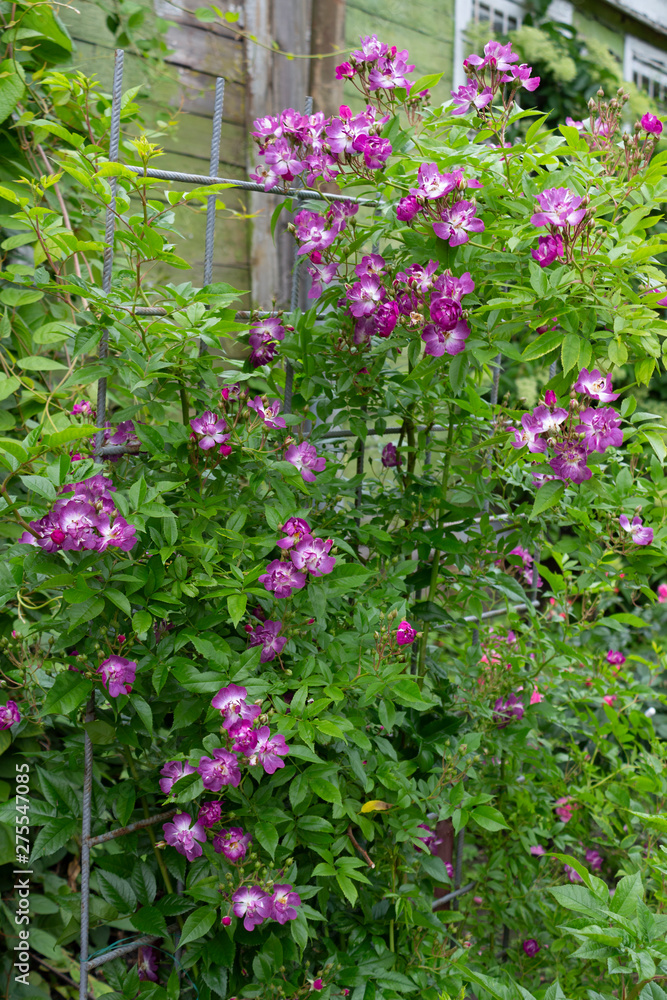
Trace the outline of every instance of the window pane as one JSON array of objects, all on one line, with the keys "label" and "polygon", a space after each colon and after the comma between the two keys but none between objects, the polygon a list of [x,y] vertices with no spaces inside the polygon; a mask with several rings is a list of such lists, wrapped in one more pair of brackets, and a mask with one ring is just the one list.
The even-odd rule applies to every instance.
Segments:
[{"label": "window pane", "polygon": [[509,31],[516,30],[518,26],[517,18],[513,16],[508,16],[507,23],[507,30]]},{"label": "window pane", "polygon": [[482,22],[490,20],[490,9],[488,5],[481,3],[480,2],[478,10],[478,21]]},{"label": "window pane", "polygon": [[493,26],[493,31],[499,34],[503,33],[504,29],[504,21],[503,12],[494,9]]}]

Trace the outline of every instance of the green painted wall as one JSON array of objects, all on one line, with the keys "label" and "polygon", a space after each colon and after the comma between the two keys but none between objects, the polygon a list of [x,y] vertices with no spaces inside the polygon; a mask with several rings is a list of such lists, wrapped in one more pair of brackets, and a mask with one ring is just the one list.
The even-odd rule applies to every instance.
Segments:
[{"label": "green painted wall", "polygon": [[[448,99],[452,75],[454,21],[454,0],[347,0],[346,25],[346,45],[352,47],[358,47],[360,35],[377,34],[381,40],[400,49],[407,48],[415,68],[415,77],[433,73],[443,73],[443,79],[433,93],[434,104]],[[359,103],[356,90],[348,85],[345,96],[355,103]]]},{"label": "green painted wall", "polygon": [[[171,51],[166,65],[150,71],[143,60],[130,50],[125,50],[124,89],[141,86],[139,96],[148,124],[155,127],[157,122],[176,118],[177,126],[158,142],[163,144],[165,154],[155,165],[163,168],[208,175],[215,77],[218,73],[226,78],[226,85],[219,174],[236,179],[245,177],[246,124],[245,124],[244,46],[216,26],[200,24],[184,15],[183,21],[169,28],[167,42]],[[106,14],[88,0],[77,0],[78,14],[73,7],[63,8],[62,16],[74,41],[73,65],[87,75],[97,77],[105,87],[110,88],[113,69],[114,37],[106,26]],[[217,220],[213,279],[227,282],[241,289],[250,289],[249,258],[249,225],[248,220],[233,218],[229,212],[219,211]],[[161,279],[202,281],[204,248],[205,216],[198,210],[188,207],[178,209],[177,222],[182,241],[175,250],[194,264],[192,274],[180,271],[155,276]],[[219,200],[238,212],[246,212],[246,194],[231,190],[219,196]],[[152,4],[143,1],[149,16],[153,19]]]}]

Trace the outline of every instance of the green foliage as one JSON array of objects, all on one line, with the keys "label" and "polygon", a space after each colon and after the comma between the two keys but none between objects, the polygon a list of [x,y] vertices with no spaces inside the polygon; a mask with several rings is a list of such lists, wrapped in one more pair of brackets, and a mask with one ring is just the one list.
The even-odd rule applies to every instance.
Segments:
[{"label": "green foliage", "polygon": [[[286,334],[273,365],[233,359],[252,324],[236,318],[241,292],[221,282],[197,289],[188,279],[188,263],[175,252],[179,214],[204,204],[209,191],[164,194],[164,185],[107,161],[109,97],[78,73],[43,69],[31,48],[10,134],[21,149],[21,173],[4,181],[0,404],[3,560],[0,569],[2,703],[18,701],[23,719],[0,733],[0,846],[3,869],[3,932],[13,949],[15,819],[30,819],[32,947],[43,963],[32,971],[34,996],[69,995],[77,953],[84,732],[93,750],[93,838],[166,811],[196,815],[204,801],[221,800],[223,828],[243,828],[252,838],[247,855],[234,861],[215,850],[211,834],[192,861],[176,850],[161,822],[92,846],[91,950],[148,932],[158,937],[159,986],[140,980],[134,954],[99,967],[94,987],[112,997],[232,997],[463,998],[469,986],[480,999],[597,1000],[614,996],[660,1000],[667,966],[663,854],[665,779],[664,607],[657,600],[666,551],[664,419],[638,406],[636,390],[664,368],[667,325],[658,305],[664,238],[650,229],[667,190],[662,153],[633,172],[566,127],[550,131],[544,116],[520,112],[530,127],[512,149],[480,118],[425,112],[415,125],[396,117],[385,125],[395,151],[384,172],[347,190],[377,197],[380,207],[358,211],[334,247],[340,275],[309,308],[283,317]],[[458,355],[423,356],[420,319],[406,318],[388,337],[355,344],[344,298],[363,254],[374,246],[392,276],[431,260],[475,281],[463,304],[471,334]],[[510,442],[525,410],[517,386],[554,391],[563,406],[582,367],[613,373],[625,441],[590,458],[590,480],[533,482],[549,465]],[[290,747],[272,771],[248,754],[238,783],[205,791],[202,773],[185,774],[164,794],[158,785],[165,761],[199,765],[232,742],[212,698],[231,684],[244,687],[264,726]],[[96,551],[26,544],[68,485],[102,473],[113,481],[116,516],[136,526],[136,544]],[[394,203],[412,187],[423,162],[479,179],[478,209],[486,228],[456,248],[435,236],[430,222],[397,223]],[[590,237],[547,268],[534,261],[536,195],[558,185],[589,197]],[[288,518],[305,517],[316,537],[331,539],[335,565],[280,599],[261,580]],[[292,885],[300,898],[296,918],[248,927],[233,913],[231,894],[248,885]],[[110,431],[133,422],[126,452],[97,463],[93,452],[96,388],[108,378]],[[286,358],[294,370],[292,410],[284,428],[268,428],[246,401],[284,396]],[[451,889],[451,846],[464,830],[463,882],[475,885],[452,909],[433,908],[435,893]],[[105,209],[117,181],[116,257],[111,292],[101,292]],[[230,453],[200,447],[190,421],[206,410],[226,419]],[[290,443],[306,436],[327,465],[308,482],[286,458]],[[137,665],[130,689],[112,695],[99,667],[113,655]],[[263,617],[280,623],[284,646],[269,658],[247,640]],[[621,537],[618,516],[638,511],[655,534],[648,546]],[[122,162],[146,166],[160,153],[147,135],[123,144]],[[30,799],[13,798],[17,765],[30,768]],[[124,135],[140,111],[131,91],[123,104]],[[412,645],[396,642],[402,618],[420,630]],[[391,438],[402,462],[387,468],[379,451]],[[491,394],[500,355],[500,404]],[[443,841],[427,849],[424,823]],[[624,650],[625,664],[608,663],[609,650]],[[511,694],[524,710],[504,715]],[[53,28],[50,45],[67,49]]]}]

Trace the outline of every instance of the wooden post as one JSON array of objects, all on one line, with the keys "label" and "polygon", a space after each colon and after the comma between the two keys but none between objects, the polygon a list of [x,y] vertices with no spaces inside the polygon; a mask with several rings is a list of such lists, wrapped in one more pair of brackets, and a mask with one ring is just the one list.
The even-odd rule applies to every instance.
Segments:
[{"label": "wooden post", "polygon": [[312,0],[311,33],[311,53],[314,57],[320,54],[340,51],[341,55],[322,58],[313,58],[310,63],[310,71],[308,91],[313,98],[315,109],[324,112],[327,116],[337,114],[343,101],[343,81],[335,78],[335,67],[344,60],[346,0]]}]

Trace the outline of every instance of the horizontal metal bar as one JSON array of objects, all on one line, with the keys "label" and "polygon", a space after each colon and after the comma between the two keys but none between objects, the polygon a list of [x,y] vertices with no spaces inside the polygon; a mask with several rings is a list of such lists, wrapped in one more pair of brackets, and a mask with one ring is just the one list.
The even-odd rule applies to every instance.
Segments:
[{"label": "horizontal metal bar", "polygon": [[[132,309],[128,304],[122,303],[112,306],[112,308],[121,308],[135,315],[142,316],[166,316],[171,314],[163,307],[150,307],[140,306]],[[256,317],[260,319],[276,317],[283,314],[286,310],[240,310],[235,313],[235,318],[242,320],[249,320]],[[171,313],[181,311],[177,308],[173,308]]]},{"label": "horizontal metal bar", "polygon": [[432,909],[434,912],[443,907],[452,900],[469,892],[476,884],[476,882],[472,882],[464,886],[451,892],[433,902]]},{"label": "horizontal metal bar", "polygon": [[525,603],[521,603],[508,608],[499,608],[485,612],[480,616],[471,615],[463,618],[462,622],[476,622],[503,615],[515,611],[524,610],[531,606],[535,607],[539,606],[539,601],[535,600],[528,605]]},{"label": "horizontal metal bar", "polygon": [[126,454],[138,454],[140,448],[135,445],[132,448],[125,445],[108,445],[103,447],[99,450],[102,457],[113,456],[120,456]]},{"label": "horizontal metal bar", "polygon": [[198,186],[210,186],[223,184],[233,188],[286,197],[295,197],[299,199],[313,199],[328,202],[338,201],[355,203],[361,205],[376,206],[379,202],[374,199],[358,198],[341,194],[323,193],[314,189],[303,188],[299,189],[291,188],[285,191],[273,188],[267,191],[263,185],[255,182],[236,179],[195,174],[149,168],[145,169],[141,166],[125,165],[128,170],[142,176]]},{"label": "horizontal metal bar", "polygon": [[178,810],[173,808],[172,810],[146,818],[137,821],[124,827],[116,829],[104,834],[89,838],[88,842],[90,846],[105,842],[166,820],[174,816]]},{"label": "horizontal metal bar", "polygon": [[91,959],[85,963],[86,970],[90,970],[124,955],[129,954],[145,945],[149,945],[160,939],[160,935],[144,935],[134,941]]}]

